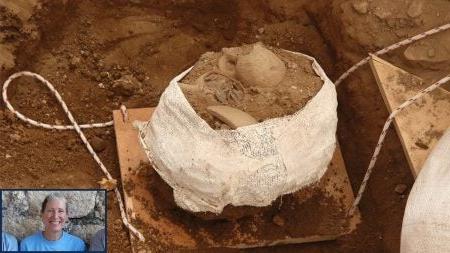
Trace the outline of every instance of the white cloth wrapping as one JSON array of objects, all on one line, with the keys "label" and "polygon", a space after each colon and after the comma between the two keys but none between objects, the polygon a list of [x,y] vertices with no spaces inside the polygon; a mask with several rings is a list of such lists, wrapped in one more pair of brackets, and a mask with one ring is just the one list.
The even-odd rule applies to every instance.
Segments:
[{"label": "white cloth wrapping", "polygon": [[267,120],[258,124],[241,127],[235,130],[214,130],[204,120],[199,117],[186,99],[178,83],[190,70],[189,69],[173,79],[162,95],[158,105],[149,121],[135,123],[139,129],[140,141],[148,157],[159,174],[174,189],[174,198],[178,206],[188,211],[221,213],[224,207],[229,204],[236,206],[246,205],[255,206],[267,206],[279,196],[294,192],[320,180],[326,170],[335,149],[336,141],[335,137],[337,122],[337,102],[335,86],[329,79],[314,58],[301,54],[311,60],[315,71],[324,82],[318,93],[300,110],[293,115]]},{"label": "white cloth wrapping", "polygon": [[448,129],[428,157],[421,170],[415,182],[409,195],[403,220],[401,236],[401,253],[439,253],[450,252],[450,129]]}]

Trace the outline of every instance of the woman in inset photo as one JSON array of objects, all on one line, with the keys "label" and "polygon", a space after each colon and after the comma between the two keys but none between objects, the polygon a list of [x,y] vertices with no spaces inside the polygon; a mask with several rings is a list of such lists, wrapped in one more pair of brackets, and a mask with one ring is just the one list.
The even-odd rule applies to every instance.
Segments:
[{"label": "woman in inset photo", "polygon": [[2,246],[1,250],[2,252],[11,251],[18,251],[18,244],[17,240],[13,235],[3,232],[2,233]]},{"label": "woman in inset photo", "polygon": [[20,243],[20,251],[86,251],[86,246],[83,240],[75,236],[63,231],[63,227],[68,220],[68,209],[67,200],[62,195],[56,194],[50,194],[43,201],[41,209],[41,216],[44,227],[44,231],[39,231],[23,239]]},{"label": "woman in inset photo", "polygon": [[105,243],[106,231],[105,229],[100,229],[102,230],[97,231],[95,235],[91,238],[91,243],[89,249],[89,251],[105,251],[106,249]]}]

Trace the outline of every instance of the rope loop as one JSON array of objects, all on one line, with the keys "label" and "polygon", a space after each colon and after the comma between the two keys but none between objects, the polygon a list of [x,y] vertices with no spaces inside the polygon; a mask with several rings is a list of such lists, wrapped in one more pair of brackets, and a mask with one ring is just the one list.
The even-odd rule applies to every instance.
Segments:
[{"label": "rope loop", "polygon": [[[68,108],[62,97],[52,84],[43,77],[38,74],[26,71],[22,71],[11,75],[4,83],[2,90],[2,94],[3,100],[8,109],[16,115],[20,119],[25,122],[35,126],[47,129],[66,130],[75,130],[85,145],[91,155],[97,163],[105,175],[108,180],[113,181],[115,180],[108,171],[92,147],[84,134],[81,130],[83,128],[108,127],[113,125],[113,121],[103,123],[79,125]],[[22,76],[26,76],[34,78],[46,85],[46,86],[56,98],[72,124],[73,125],[50,125],[30,119],[14,109],[8,99],[7,90],[11,82],[15,79]],[[134,226],[129,223],[127,219],[123,202],[121,196],[120,192],[115,186],[114,190],[119,204],[122,221],[127,228],[142,241],[146,241],[144,237]]]}]

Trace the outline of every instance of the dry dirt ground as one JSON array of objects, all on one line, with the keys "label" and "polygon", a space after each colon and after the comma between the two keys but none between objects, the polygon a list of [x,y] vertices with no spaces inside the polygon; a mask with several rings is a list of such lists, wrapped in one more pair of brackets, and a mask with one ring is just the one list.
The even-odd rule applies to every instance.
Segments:
[{"label": "dry dirt ground", "polygon": [[[315,57],[333,80],[367,54],[397,41],[450,21],[450,2],[446,0],[323,0],[319,1],[257,0],[226,1],[202,0],[143,1],[139,0],[75,0],[0,0],[0,82],[16,71],[27,70],[37,72],[54,84],[79,123],[108,121],[112,119],[111,112],[122,103],[131,108],[156,106],[160,95],[170,79],[195,62],[203,52],[260,41],[272,46],[305,53]],[[0,101],[0,188],[94,188],[103,175],[73,131],[51,131],[29,126],[14,118]],[[399,252],[401,222],[408,193],[413,181],[397,135],[391,129],[360,207],[363,220],[356,231],[335,241],[309,244],[245,250],[251,252]],[[357,190],[385,120],[388,115],[370,69],[366,66],[353,75],[338,88],[339,104],[339,117],[338,136],[353,189]],[[430,82],[450,72],[450,32],[448,31],[391,53],[383,57]],[[23,78],[15,82],[9,92],[12,104],[24,114],[34,119],[48,123],[68,123],[56,101],[45,88],[34,81]],[[85,130],[102,160],[115,177],[120,178],[113,128]],[[130,252],[130,246],[126,231],[119,220],[118,206],[112,193],[109,193],[109,252]],[[141,85],[125,85],[114,81],[126,77]],[[406,191],[400,194],[394,191],[399,184],[406,185]]]}]

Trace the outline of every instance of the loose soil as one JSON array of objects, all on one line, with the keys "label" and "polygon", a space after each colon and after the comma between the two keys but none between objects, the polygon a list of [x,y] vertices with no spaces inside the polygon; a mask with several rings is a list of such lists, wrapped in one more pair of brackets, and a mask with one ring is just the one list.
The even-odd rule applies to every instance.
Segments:
[{"label": "loose soil", "polygon": [[[247,215],[231,218],[224,218],[206,219],[198,213],[190,213],[178,207],[174,201],[172,188],[153,170],[149,164],[141,164],[140,166],[131,170],[133,176],[124,181],[125,189],[127,196],[133,199],[134,207],[142,204],[144,208],[139,213],[136,209],[133,221],[147,238],[151,238],[151,244],[136,241],[135,244],[138,251],[143,249],[156,250],[163,252],[178,249],[199,248],[198,252],[210,252],[212,247],[217,247],[223,245],[251,245],[257,243],[264,243],[295,238],[307,238],[313,236],[340,235],[350,230],[350,223],[346,216],[346,211],[350,203],[345,201],[343,194],[329,193],[329,187],[338,191],[345,192],[343,185],[336,185],[339,180],[333,179],[337,174],[336,166],[331,166],[319,183],[297,192],[279,197],[268,207],[261,209],[253,208],[256,212],[250,213],[252,208],[246,207],[237,207]],[[173,233],[179,229],[190,234],[189,241],[184,234]]]},{"label": "loose soil", "polygon": [[[117,0],[92,1],[0,0],[0,82],[4,81],[12,73],[24,70],[37,72],[49,80],[61,94],[79,123],[110,121],[112,117],[110,113],[122,103],[131,108],[156,106],[161,93],[173,77],[197,61],[203,53],[260,41],[267,45],[308,54],[315,57],[332,80],[370,52],[450,21],[450,2],[445,0],[424,1],[416,0],[392,1],[337,0],[305,1],[270,0],[266,1],[246,0],[236,1],[188,0],[161,1]],[[96,188],[103,174],[73,131],[50,131],[27,125],[15,118],[0,102],[0,188]],[[394,191],[396,185],[403,184],[410,190],[413,180],[395,130],[390,130],[364,197],[360,206],[363,220],[356,231],[335,241],[244,250],[244,252],[399,252],[401,224],[408,191],[400,195]],[[388,113],[370,70],[367,66],[360,69],[338,87],[338,136],[353,189],[357,191]],[[443,51],[450,35],[448,31],[418,43],[406,55],[403,48],[388,54],[384,58],[429,82],[450,73],[449,57]],[[17,110],[34,119],[48,123],[69,123],[57,102],[44,87],[25,77],[15,81],[8,92],[11,102]],[[96,140],[100,158],[115,178],[120,178],[113,128],[84,130],[89,140]],[[128,232],[121,224],[119,210],[113,193],[108,193],[109,252],[130,252]],[[439,55],[439,64],[436,63],[435,55]]]}]

